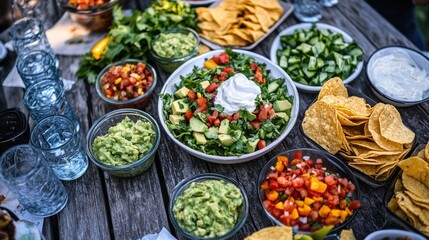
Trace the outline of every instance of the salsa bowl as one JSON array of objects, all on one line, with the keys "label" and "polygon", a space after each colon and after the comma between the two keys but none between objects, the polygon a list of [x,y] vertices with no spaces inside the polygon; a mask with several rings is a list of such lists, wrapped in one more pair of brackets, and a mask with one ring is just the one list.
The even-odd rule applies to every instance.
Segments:
[{"label": "salsa bowl", "polygon": [[268,218],[277,225],[282,226],[291,226],[296,234],[297,232],[305,234],[319,229],[324,226],[335,225],[331,232],[336,232],[342,229],[352,221],[359,210],[360,206],[360,189],[356,178],[344,163],[335,157],[321,150],[306,148],[294,149],[281,153],[269,160],[260,172],[257,183],[259,200]]},{"label": "salsa bowl", "polygon": [[[235,180],[219,174],[209,173],[194,176],[184,180],[177,184],[173,191],[169,204],[169,217],[174,227],[179,233],[187,238],[192,239],[219,240],[230,238],[242,228],[247,218],[249,205],[246,193],[241,185]],[[203,217],[206,223],[197,228],[197,222],[202,221]],[[226,218],[232,221],[223,221],[214,215],[221,215],[220,218]],[[211,199],[209,201],[205,200],[201,201],[202,197]],[[218,224],[217,228],[213,223]],[[202,227],[202,231],[197,229]],[[212,218],[210,221],[206,218]],[[207,223],[211,221],[212,225]],[[228,206],[227,209],[222,207]],[[188,217],[191,215],[195,217]]]},{"label": "salsa bowl", "polygon": [[136,59],[126,59],[112,63],[107,66],[98,74],[95,85],[97,94],[102,100],[116,108],[136,108],[140,109],[146,106],[157,83],[157,74],[153,67],[144,61]]},{"label": "salsa bowl", "polygon": [[[284,127],[276,132],[276,138],[271,140],[265,145],[261,145],[257,148],[256,144],[262,139],[268,136],[270,128],[265,128],[265,126],[252,125],[253,129],[247,122],[248,130],[255,131],[251,138],[244,134],[245,129],[235,129],[226,127],[227,131],[222,132],[220,126],[215,133],[217,135],[206,135],[207,126],[200,120],[195,121],[194,118],[207,118],[208,122],[214,114],[214,109],[212,115],[202,116],[207,113],[201,114],[200,110],[191,111],[189,117],[184,109],[188,110],[200,103],[200,98],[191,102],[186,102],[189,94],[189,89],[182,88],[178,89],[183,79],[194,71],[199,71],[207,73],[207,70],[202,69],[207,61],[226,53],[224,50],[216,50],[201,55],[192,59],[173,72],[164,85],[161,91],[160,98],[158,102],[158,112],[161,124],[167,135],[179,146],[189,153],[201,159],[212,162],[226,164],[231,164],[249,161],[259,157],[265,154],[276,146],[288,135],[295,123],[297,118],[299,107],[299,100],[298,93],[289,76],[281,69],[263,56],[248,51],[240,50],[230,50],[230,53],[237,57],[249,58],[253,59],[257,63],[265,66],[267,74],[269,70],[269,76],[274,79],[282,82],[282,85],[275,82],[276,86],[269,88],[274,92],[274,88],[282,94],[282,98],[289,99],[292,103],[283,100],[285,112],[279,113],[275,121],[282,122]],[[211,107],[209,111],[213,109],[213,106],[220,105],[223,109],[222,104],[215,103],[220,99],[219,89],[231,80],[227,80],[225,76],[234,76],[229,79],[237,78],[241,75],[231,71],[231,68],[220,66],[212,70],[216,72],[230,71],[229,74],[225,73],[223,80],[217,83],[207,75],[205,79],[199,78],[201,82],[194,85],[196,90],[201,92],[192,97],[195,99],[202,94],[212,97],[210,100],[202,99]],[[224,122],[226,117],[228,123],[235,124],[233,121],[243,120],[253,124],[251,121],[256,121],[256,115],[248,111],[246,114],[241,113],[241,117],[234,112],[234,114],[224,115],[224,109],[215,114],[219,117],[215,117],[219,122],[214,121],[213,125],[217,127],[220,121]],[[180,141],[176,131],[181,131],[185,134],[191,134],[195,139],[191,139],[193,144],[191,145],[185,140]],[[216,146],[211,149],[202,150],[205,141]],[[198,126],[201,126],[201,131],[192,128],[191,121],[198,122]],[[234,147],[241,147],[242,152],[229,154],[230,152],[235,151]],[[271,131],[279,126],[271,124],[272,118],[270,121],[266,121],[267,125],[272,126]],[[265,104],[264,108],[275,108],[274,104]],[[220,86],[217,90],[209,89],[211,86]],[[216,149],[222,149],[226,154],[218,153]],[[179,99],[175,100],[176,96],[181,96],[184,100]],[[261,135],[261,130],[266,129],[263,133],[268,135]],[[252,83],[247,79],[253,87],[257,83]],[[180,112],[177,118],[174,112]],[[267,90],[268,82],[263,89]],[[238,98],[237,102],[241,102],[241,98]],[[233,130],[234,135],[233,137],[230,130]],[[258,114],[258,120],[268,118],[259,118]],[[202,140],[195,143],[197,139]],[[226,142],[235,137],[232,141]],[[243,143],[243,146],[236,146]],[[220,73],[218,78],[224,73]],[[241,143],[238,139],[243,139]],[[214,150],[209,153],[208,150]],[[232,151],[228,149],[234,148]],[[247,86],[242,88],[249,88]],[[213,142],[217,140],[220,142]],[[280,117],[283,116],[284,120]],[[246,137],[245,140],[242,136]],[[237,118],[231,117],[236,116]]]}]

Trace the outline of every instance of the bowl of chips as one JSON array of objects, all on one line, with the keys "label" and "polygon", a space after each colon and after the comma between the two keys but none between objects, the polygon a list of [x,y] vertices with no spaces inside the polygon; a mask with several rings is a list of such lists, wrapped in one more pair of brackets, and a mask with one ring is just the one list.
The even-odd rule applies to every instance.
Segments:
[{"label": "bowl of chips", "polygon": [[377,50],[369,58],[366,69],[366,73],[372,90],[377,97],[384,102],[400,107],[406,107],[418,104],[429,100],[429,60],[426,56],[419,52],[409,48],[400,46],[389,46]]},{"label": "bowl of chips", "polygon": [[196,9],[198,16],[201,41],[212,49],[221,49],[225,47],[231,47],[245,49],[249,50],[253,48],[269,35],[273,31],[292,13],[293,9],[292,4],[277,0],[246,0],[242,1],[230,0],[216,1],[208,7],[200,7]]},{"label": "bowl of chips", "polygon": [[352,82],[359,75],[363,68],[363,51],[357,44],[350,35],[338,28],[327,24],[319,23],[315,24],[309,23],[303,23],[290,26],[279,33],[273,41],[270,50],[270,59],[277,64],[290,75],[298,89],[307,92],[318,92],[326,81],[333,77],[338,77],[342,78],[345,84]]},{"label": "bowl of chips", "polygon": [[354,172],[359,179],[374,187],[386,186],[394,176],[397,171],[396,165],[409,154],[415,142],[415,133],[403,124],[401,116],[397,109],[392,105],[380,103],[376,104],[373,100],[351,88],[346,88],[343,82],[338,78],[329,79],[323,86],[316,101],[312,103],[306,111],[301,127],[303,134],[311,145],[325,150],[342,158]]},{"label": "bowl of chips", "polygon": [[186,3],[187,3],[192,6],[203,6],[211,4],[217,1],[218,0],[181,0]]},{"label": "bowl of chips", "polygon": [[418,146],[412,155],[413,156],[400,162],[398,165],[401,169],[395,180],[391,182],[385,193],[384,202],[387,216],[403,228],[429,237],[429,204],[427,200],[429,197],[429,143]]}]

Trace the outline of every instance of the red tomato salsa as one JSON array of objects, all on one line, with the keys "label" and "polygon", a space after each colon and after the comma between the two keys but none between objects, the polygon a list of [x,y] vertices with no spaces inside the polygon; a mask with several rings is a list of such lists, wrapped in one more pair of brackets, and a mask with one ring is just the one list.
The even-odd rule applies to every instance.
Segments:
[{"label": "red tomato salsa", "polygon": [[136,64],[127,63],[123,66],[112,66],[106,73],[103,77],[101,81],[101,86],[103,90],[104,95],[108,98],[118,101],[125,101],[131,99],[136,98],[144,94],[151,86],[153,82],[153,76],[151,72],[144,63],[140,62]]},{"label": "red tomato salsa", "polygon": [[361,204],[359,200],[351,200],[350,198],[355,189],[355,185],[346,178],[340,177],[337,173],[333,173],[323,168],[323,159],[311,159],[309,156],[303,157],[301,152],[294,153],[294,159],[290,162],[287,156],[277,156],[277,160],[275,165],[260,186],[265,195],[265,199],[263,202],[265,209],[274,217],[285,225],[293,227],[301,231],[314,231],[324,226],[335,225],[345,222]]},{"label": "red tomato salsa", "polygon": [[105,4],[109,2],[109,0],[70,0],[68,1],[69,5],[75,6],[78,9],[87,9],[92,7],[99,6]]}]

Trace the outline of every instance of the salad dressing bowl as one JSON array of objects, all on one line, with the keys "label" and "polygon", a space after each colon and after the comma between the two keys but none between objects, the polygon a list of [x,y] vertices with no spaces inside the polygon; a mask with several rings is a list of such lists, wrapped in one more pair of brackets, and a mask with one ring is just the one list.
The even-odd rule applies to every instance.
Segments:
[{"label": "salad dressing bowl", "polygon": [[[162,127],[170,138],[179,146],[192,155],[206,161],[224,164],[231,164],[240,163],[252,160],[261,156],[268,152],[279,144],[289,134],[296,122],[299,109],[299,99],[297,90],[293,82],[288,75],[278,66],[266,58],[258,54],[249,51],[241,50],[233,50],[233,52],[245,55],[254,59],[258,63],[266,64],[266,69],[270,71],[270,77],[276,79],[281,78],[285,79],[284,85],[287,89],[287,96],[293,98],[293,103],[290,110],[290,117],[283,131],[278,137],[265,147],[250,153],[245,154],[238,156],[220,156],[207,154],[192,148],[175,138],[165,122],[168,118],[164,113],[164,100],[160,97],[158,101],[158,113]],[[194,67],[203,67],[205,61],[224,52],[224,50],[215,50],[198,56],[190,60],[172,73],[164,85],[161,91],[160,96],[164,94],[169,94],[173,95],[177,90],[175,86],[180,84],[182,76],[186,76],[191,73]]]}]

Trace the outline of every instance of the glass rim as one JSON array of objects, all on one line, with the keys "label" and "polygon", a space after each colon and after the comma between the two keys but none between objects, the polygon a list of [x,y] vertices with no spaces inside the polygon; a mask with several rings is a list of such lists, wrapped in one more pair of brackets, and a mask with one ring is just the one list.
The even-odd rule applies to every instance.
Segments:
[{"label": "glass rim", "polygon": [[[71,119],[66,116],[62,115],[53,115],[55,116],[50,116],[43,119],[36,124],[31,132],[30,136],[30,140],[31,146],[32,146],[37,149],[43,151],[47,151],[56,150],[65,146],[71,142],[75,136],[77,134],[75,125]],[[33,138],[37,128],[37,130],[44,124],[48,121],[52,121],[54,118],[58,118],[65,121],[71,125],[72,127],[72,135],[68,140],[61,144],[55,147],[51,148],[45,148],[37,146],[35,144],[33,140]],[[53,121],[55,122],[59,121],[58,119],[57,121]]]},{"label": "glass rim", "polygon": [[54,105],[60,104],[59,103],[64,100],[65,92],[63,85],[59,82],[52,79],[44,79],[36,82],[31,85],[31,86],[27,88],[24,94],[23,100],[24,104],[27,108],[29,111],[34,110],[34,106],[33,108],[30,103],[29,105],[30,98],[30,94],[38,93],[38,91],[34,91],[35,88],[40,87],[44,87],[46,86],[42,84],[54,84],[59,86],[59,95],[56,100],[52,104],[44,105],[40,111],[47,110],[48,110],[49,107],[49,111]]},{"label": "glass rim", "polygon": [[[24,17],[14,22],[9,33],[12,38],[13,42],[16,42],[14,41],[15,39],[20,40],[25,40],[29,39],[34,38],[34,36],[40,36],[45,31],[42,22],[36,18],[30,17]],[[17,26],[23,25],[26,22],[34,22],[36,27],[37,25],[38,27],[38,29],[33,36],[22,36],[16,34]]]},{"label": "glass rim", "polygon": [[[29,149],[35,153],[40,155],[42,157],[44,156],[36,149],[29,144],[20,144],[18,145],[12,146],[12,147],[8,149],[0,155],[0,174],[1,178],[5,180],[4,177],[5,176],[4,171],[5,173],[3,166],[7,154],[11,154],[15,155],[18,150],[22,150],[25,148]],[[15,182],[23,179],[34,173],[37,169],[38,168],[32,167],[29,171],[24,174],[14,178]],[[36,165],[40,163],[40,160],[41,159],[37,158],[32,160],[33,161],[38,161],[35,163]]]}]

